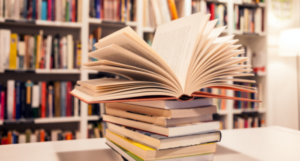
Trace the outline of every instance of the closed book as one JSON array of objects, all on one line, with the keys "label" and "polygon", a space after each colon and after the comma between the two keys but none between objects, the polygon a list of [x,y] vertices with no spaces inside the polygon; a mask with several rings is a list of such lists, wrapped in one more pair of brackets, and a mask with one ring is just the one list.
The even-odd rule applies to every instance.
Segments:
[{"label": "closed book", "polygon": [[52,36],[50,35],[47,36],[46,45],[46,49],[45,64],[45,68],[49,70],[50,68],[51,61],[52,47],[52,41],[53,43],[52,38]]},{"label": "closed book", "polygon": [[14,105],[15,99],[14,101],[15,96],[14,98],[15,88],[15,81],[13,80],[8,80],[7,83],[7,119],[13,119]]},{"label": "closed book", "polygon": [[60,82],[55,82],[54,85],[54,91],[55,101],[54,106],[55,104],[54,108],[55,106],[55,117],[60,117],[61,115],[61,106],[60,108],[61,100],[60,102],[61,98],[61,94],[60,89],[61,91],[60,87],[61,88]]},{"label": "closed book", "polygon": [[76,5],[76,0],[72,0],[72,9],[71,13],[72,17],[72,21],[70,22],[76,22],[76,12],[77,14]]},{"label": "closed book", "polygon": [[16,112],[15,119],[20,119],[21,117],[21,83],[20,81],[16,81],[16,101],[15,99],[16,105]]},{"label": "closed book", "polygon": [[51,20],[54,21],[55,21],[55,19],[57,15],[56,16],[55,11],[56,7],[55,9],[56,5],[56,1],[58,4],[59,2],[60,1],[52,0],[51,9]]},{"label": "closed book", "polygon": [[146,131],[153,133],[170,137],[181,136],[194,134],[198,133],[211,131],[215,130],[215,131],[220,129],[220,127],[219,122],[215,121],[199,123],[189,124],[181,126],[169,127],[165,127],[152,124],[123,118],[107,115],[103,115],[103,120],[107,122],[113,123],[141,130]]},{"label": "closed book", "polygon": [[10,47],[9,62],[9,69],[17,69],[17,50],[18,38],[18,34],[12,33],[11,36],[10,43]]},{"label": "closed book", "polygon": [[31,141],[31,137],[32,133],[30,129],[26,129],[25,132],[26,140],[25,141],[26,143],[30,143]]},{"label": "closed book", "polygon": [[0,55],[0,71],[2,71],[2,73],[5,69],[9,68],[9,63],[10,51],[11,43],[10,45],[11,39],[11,31],[6,29],[0,29],[0,49],[1,47],[0,53],[1,57]]},{"label": "closed book", "polygon": [[47,98],[48,98],[47,102],[48,106],[48,117],[52,118],[53,116],[54,102],[54,90],[52,85],[51,85],[49,86],[48,87],[48,94]]},{"label": "closed book", "polygon": [[62,117],[65,117],[66,115],[66,82],[62,81],[60,84],[60,98],[61,96],[60,103],[60,113]]},{"label": "closed book", "polygon": [[[183,108],[165,109],[157,108],[158,106],[155,108],[147,106],[131,104],[127,103],[106,103],[106,107],[111,108],[138,113],[155,116],[157,117],[176,118],[196,117],[206,115],[210,115],[214,113],[217,111],[215,106],[210,105],[206,106],[207,105],[202,106],[199,104],[197,104],[201,106],[194,106],[187,108]],[[155,105],[156,101],[151,101],[154,102],[150,105]]]},{"label": "closed book", "polygon": [[17,46],[18,44],[18,67],[16,68],[20,69],[24,69],[25,65],[24,66],[25,62],[25,53],[26,49],[25,42],[22,38],[22,42],[21,40],[19,40]]},{"label": "closed book", "polygon": [[26,85],[23,81],[21,84],[21,101],[20,114],[20,118],[25,118],[26,110],[26,86],[24,85]]},{"label": "closed book", "polygon": [[1,103],[0,112],[1,110],[0,115],[0,120],[4,120],[5,114],[6,101],[5,97],[7,96],[5,96],[6,94],[4,90],[2,90],[1,92],[0,90],[1,94],[0,92],[1,96],[0,94],[1,99]]},{"label": "closed book", "polygon": [[147,146],[131,140],[107,130],[106,133],[106,137],[112,142],[117,144],[121,147],[127,150],[141,158],[145,160],[154,160],[171,158],[187,156],[194,155],[198,155],[202,154],[213,153],[216,151],[216,147],[217,147],[215,143],[213,143],[198,145],[193,146],[183,147],[172,149],[160,150],[156,150]]},{"label": "closed book", "polygon": [[46,113],[47,99],[47,86],[46,82],[42,82],[41,85],[41,118],[45,118],[46,117]]},{"label": "closed book", "polygon": [[25,134],[20,134],[18,139],[18,143],[21,144],[22,143],[26,143],[26,138]]},{"label": "closed book", "polygon": [[49,0],[42,0],[42,4],[41,17],[42,20],[47,20],[48,19],[47,16],[48,12],[47,14],[48,8],[48,6],[47,1]]},{"label": "closed book", "polygon": [[67,60],[68,58],[67,63],[68,63],[67,66],[68,69],[73,69],[73,65],[74,53],[73,48],[74,50],[73,46],[74,42],[73,40],[73,36],[70,34],[68,35],[67,36]]},{"label": "closed book", "polygon": [[110,131],[140,143],[149,146],[158,150],[174,148],[183,147],[194,145],[203,144],[205,143],[218,142],[221,140],[221,132],[219,131],[212,131],[205,133],[200,133],[196,134],[177,137],[168,137],[147,132],[134,129],[126,127],[123,127],[115,124],[107,123],[108,129]]},{"label": "closed book", "polygon": [[[197,123],[198,122],[211,121],[213,120],[212,116],[212,112],[211,114],[197,116],[190,116],[179,118],[172,118],[157,116],[150,115],[144,114],[148,112],[139,113],[131,111],[126,110],[122,110],[115,108],[110,108],[106,106],[105,112],[109,115],[136,120],[144,122],[146,122],[162,126],[170,127],[171,126],[177,126],[187,124]],[[184,114],[184,110],[181,110],[183,114]],[[216,109],[215,106],[214,109]]]},{"label": "closed book", "polygon": [[40,130],[40,134],[39,132],[40,135],[39,140],[40,138],[39,142],[44,142],[45,140],[45,138],[46,134],[44,130]]},{"label": "closed book", "polygon": [[31,118],[32,114],[32,87],[33,85],[32,81],[28,80],[25,85],[26,89],[26,103],[25,107],[26,105],[25,110],[25,118]]},{"label": "closed book", "polygon": [[68,81],[67,83],[66,81],[66,116],[72,116],[72,108],[74,107],[72,103],[72,100],[70,92],[71,92],[72,88],[72,82]]},{"label": "closed book", "polygon": [[70,3],[69,2],[71,1],[67,0],[66,1],[65,14],[65,22],[70,22],[70,10],[69,12],[70,8]]},{"label": "closed book", "polygon": [[[106,144],[119,154],[124,158],[129,161],[145,161],[133,153],[123,148],[117,144],[112,142],[113,141],[107,140],[106,139]],[[192,161],[209,161],[213,160],[213,154],[203,154],[199,155],[195,155],[179,157],[164,159],[160,159],[157,161],[181,161],[185,160]],[[155,160],[150,160],[153,161]]]},{"label": "closed book", "polygon": [[41,93],[40,92],[40,86],[38,85],[33,85],[32,88],[32,116],[33,118],[37,118],[41,115],[39,115],[40,97]]}]

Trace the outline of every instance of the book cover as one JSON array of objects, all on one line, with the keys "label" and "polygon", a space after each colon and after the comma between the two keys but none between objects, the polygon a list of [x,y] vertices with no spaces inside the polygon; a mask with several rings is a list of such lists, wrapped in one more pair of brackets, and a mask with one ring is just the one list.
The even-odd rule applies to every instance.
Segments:
[{"label": "book cover", "polygon": [[47,20],[48,18],[47,14],[48,8],[47,3],[48,5],[47,1],[49,0],[42,0],[42,4],[41,15],[41,19],[43,20]]},{"label": "book cover", "polygon": [[16,102],[15,100],[16,104],[16,112],[15,119],[20,119],[21,117],[21,83],[20,81],[16,81]]},{"label": "book cover", "polygon": [[10,48],[9,63],[9,69],[17,69],[17,50],[18,38],[18,34],[12,33],[11,35],[10,44]]},{"label": "book cover", "polygon": [[46,116],[46,109],[47,99],[46,101],[47,97],[47,89],[46,85],[47,86],[46,82],[41,82],[41,118],[45,118]]},{"label": "book cover", "polygon": [[60,107],[61,101],[61,91],[60,93],[61,87],[60,82],[55,82],[54,85],[54,90],[55,102],[54,106],[55,104],[55,117],[60,117],[61,115],[61,105]]},{"label": "book cover", "polygon": [[50,21],[52,20],[52,0],[48,0],[47,5],[47,11],[46,9],[47,13],[47,20]]},{"label": "book cover", "polygon": [[61,112],[60,110],[61,117],[65,117],[66,115],[66,82],[62,81],[60,84],[60,93],[61,91],[60,96],[61,96],[60,103],[60,108]]},{"label": "book cover", "polygon": [[14,101],[15,96],[14,98],[15,86],[15,81],[13,80],[8,80],[7,83],[7,119],[9,120],[13,119],[14,104],[15,100]]},{"label": "book cover", "polygon": [[33,118],[37,118],[41,115],[39,115],[40,97],[41,93],[40,92],[40,86],[38,85],[33,85],[32,88],[32,116]]},{"label": "book cover", "polygon": [[48,106],[48,117],[51,118],[53,117],[53,113],[54,107],[53,108],[54,104],[53,105],[54,101],[54,92],[53,87],[54,86],[50,85],[48,87],[48,91],[47,95],[48,94],[47,98],[48,98],[47,102]]},{"label": "book cover", "polygon": [[26,90],[25,83],[22,82],[21,85],[21,108],[20,113],[21,111],[20,118],[25,118],[26,108]]}]

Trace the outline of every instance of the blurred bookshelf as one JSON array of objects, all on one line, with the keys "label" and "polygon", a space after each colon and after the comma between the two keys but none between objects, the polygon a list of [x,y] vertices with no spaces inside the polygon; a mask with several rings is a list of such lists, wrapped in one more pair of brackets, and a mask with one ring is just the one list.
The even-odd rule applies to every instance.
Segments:
[{"label": "blurred bookshelf", "polygon": [[[152,16],[166,16],[150,13],[151,0],[128,0],[128,9],[126,16],[120,14],[118,8],[113,11],[114,13],[108,17],[101,17],[101,9],[97,13],[95,9],[97,5],[91,5],[97,1],[85,0],[78,0],[75,19],[69,20],[65,20],[61,18],[57,20],[53,19],[37,18],[33,20],[33,18],[11,17],[0,16],[0,29],[9,29],[13,33],[20,35],[34,35],[39,36],[41,29],[45,40],[49,34],[54,39],[58,33],[63,38],[72,35],[73,43],[80,42],[80,47],[77,52],[80,52],[80,57],[76,56],[78,64],[59,69],[52,66],[42,69],[11,69],[0,66],[0,77],[5,77],[9,75],[9,79],[13,79],[18,80],[22,74],[22,81],[33,79],[35,82],[42,81],[70,81],[74,83],[79,80],[87,80],[91,77],[98,77],[98,71],[81,70],[80,65],[90,61],[88,58],[88,53],[93,50],[92,44],[104,37],[117,30],[127,26],[131,27],[151,45],[155,32],[156,26],[173,19],[174,15],[170,13],[168,20],[159,22],[153,21]],[[174,0],[173,8],[176,12],[178,18],[202,11],[207,13],[208,4],[221,4],[226,13],[223,15],[228,17],[219,25],[225,25],[228,27],[223,31],[222,35],[230,35],[234,34],[241,41],[238,43],[248,44],[253,52],[259,52],[266,55],[266,41],[267,33],[265,28],[263,32],[251,34],[236,30],[234,26],[234,10],[235,6],[255,8],[263,8],[265,14],[267,9],[267,2],[255,4],[246,4],[242,2],[233,0]],[[80,113],[78,116],[45,118],[38,118],[32,119],[34,124],[54,124],[75,123],[77,128],[72,130],[78,131],[81,139],[90,137],[88,129],[100,127],[102,128],[106,125],[101,125],[101,115],[104,111],[104,103],[99,106],[100,114],[94,115],[88,115],[89,105],[80,101]],[[218,113],[223,121],[224,129],[233,129],[234,125],[234,116],[241,114],[249,109],[237,109],[233,108],[234,101],[226,101],[226,105],[225,109],[219,109]],[[250,109],[251,112],[256,112],[265,120],[267,120],[267,107],[264,103],[257,109]],[[253,78],[266,89],[266,83],[265,72],[256,75],[264,77],[255,77]],[[0,79],[0,83],[5,86],[8,80]],[[0,125],[6,125],[5,121],[0,120]],[[262,92],[264,102],[266,93]],[[99,3],[106,1],[107,0],[98,0]],[[110,11],[103,10],[102,12],[106,13]],[[14,124],[10,124],[13,130]],[[116,17],[116,13],[121,16]],[[266,17],[263,22],[267,22]],[[230,96],[234,93],[228,93]],[[265,55],[265,62],[267,61]]]}]

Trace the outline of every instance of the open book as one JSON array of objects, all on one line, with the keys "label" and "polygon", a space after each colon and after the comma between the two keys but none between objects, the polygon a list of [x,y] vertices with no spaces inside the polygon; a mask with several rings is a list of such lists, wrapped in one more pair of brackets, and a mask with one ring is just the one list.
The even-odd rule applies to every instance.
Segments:
[{"label": "open book", "polygon": [[237,49],[241,45],[234,45],[238,40],[233,39],[234,35],[219,37],[225,27],[215,28],[217,20],[209,21],[210,15],[208,14],[198,13],[158,26],[153,41],[152,48],[133,30],[129,27],[124,28],[101,39],[94,45],[98,49],[88,54],[89,56],[99,61],[85,63],[83,69],[94,70],[111,73],[123,76],[128,79],[117,79],[107,78],[82,81],[78,81],[78,85],[71,93],[83,101],[88,103],[107,102],[113,101],[118,102],[161,99],[165,100],[170,99],[189,99],[195,97],[206,97],[228,99],[233,99],[247,101],[259,101],[255,100],[218,95],[198,91],[205,87],[226,89],[256,93],[256,89],[252,87],[238,85],[230,83],[233,81],[240,82],[254,83],[256,81],[233,78],[244,76],[253,76],[251,66],[242,64],[248,59],[245,57],[235,57],[243,52]]}]

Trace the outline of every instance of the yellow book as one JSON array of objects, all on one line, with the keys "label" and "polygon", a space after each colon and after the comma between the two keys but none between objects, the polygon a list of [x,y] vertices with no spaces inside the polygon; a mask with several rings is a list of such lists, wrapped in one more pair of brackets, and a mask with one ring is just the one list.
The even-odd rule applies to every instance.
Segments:
[{"label": "yellow book", "polygon": [[18,39],[18,35],[16,33],[12,33],[11,36],[10,48],[9,63],[9,69],[17,69],[17,49]]},{"label": "yellow book", "polygon": [[92,105],[90,103],[88,106],[88,115],[91,116],[92,114]]},{"label": "yellow book", "polygon": [[39,66],[39,64],[41,60],[41,54],[42,46],[43,34],[43,30],[40,30],[40,33],[37,37],[37,41],[36,56],[36,69],[39,69],[40,64]]},{"label": "yellow book", "polygon": [[163,150],[156,150],[152,148],[142,144],[129,139],[123,136],[114,133],[109,130],[106,130],[106,134],[105,137],[114,143],[127,150],[139,157],[145,160],[155,160],[172,158],[179,157],[187,156],[204,154],[209,153],[213,153],[216,151],[216,147],[217,147],[215,143],[204,144],[185,147],[181,147]]},{"label": "yellow book", "polygon": [[125,22],[125,18],[126,14],[125,9],[125,0],[122,0],[121,13],[122,14],[121,18],[121,22]]},{"label": "yellow book", "polygon": [[168,0],[169,9],[172,21],[173,20],[178,19],[178,15],[176,7],[175,0]]}]

